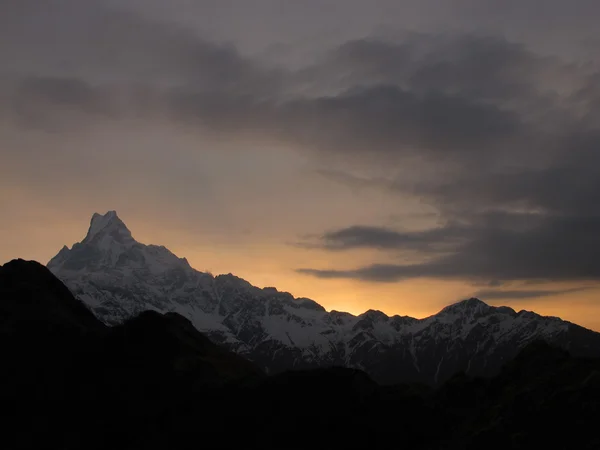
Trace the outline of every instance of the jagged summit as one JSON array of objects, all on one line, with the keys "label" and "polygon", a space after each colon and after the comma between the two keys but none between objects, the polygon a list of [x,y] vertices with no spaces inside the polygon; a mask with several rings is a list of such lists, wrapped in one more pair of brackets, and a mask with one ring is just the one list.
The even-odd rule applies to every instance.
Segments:
[{"label": "jagged summit", "polygon": [[98,213],[93,214],[88,232],[82,243],[88,243],[95,242],[99,243],[103,240],[106,240],[107,235],[111,239],[124,244],[127,243],[133,243],[134,240],[130,231],[122,220],[118,216],[116,211],[108,211],[106,214],[102,215]]},{"label": "jagged summit", "polygon": [[79,243],[75,243],[70,250],[66,245],[61,250],[47,265],[55,274],[60,273],[85,271],[92,272],[100,270],[106,271],[118,269],[129,273],[135,271],[140,276],[150,273],[161,273],[168,272],[174,269],[181,270],[192,270],[185,258],[178,258],[163,246],[145,245],[136,241],[132,236],[131,232],[113,209],[103,215],[95,212],[91,219],[89,229],[84,239]]}]

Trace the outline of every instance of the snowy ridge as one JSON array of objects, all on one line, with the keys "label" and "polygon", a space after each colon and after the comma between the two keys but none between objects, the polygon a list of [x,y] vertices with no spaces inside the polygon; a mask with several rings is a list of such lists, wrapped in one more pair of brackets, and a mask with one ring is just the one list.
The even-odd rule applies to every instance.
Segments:
[{"label": "snowy ridge", "polygon": [[[86,238],[71,248],[65,247],[48,263],[48,267],[106,324],[116,324],[145,310],[179,313],[189,319],[197,329],[205,333],[214,341],[253,360],[270,373],[290,369],[340,365],[364,369],[379,382],[419,381],[434,384],[441,383],[460,370],[476,375],[491,375],[526,345],[536,339],[543,339],[576,352],[600,352],[600,342],[597,334],[556,318],[544,317],[525,311],[518,312],[506,307],[492,307],[477,299],[470,299],[448,306],[437,314],[424,319],[387,315],[379,311],[370,310],[358,316],[336,311],[327,312],[322,306],[310,299],[295,299],[292,295],[270,287],[261,289],[231,274],[214,276],[194,270],[184,258],[179,258],[163,246],[145,245],[134,240],[130,232],[113,210],[104,215],[94,214]],[[586,351],[579,342],[582,329],[586,334]]]}]

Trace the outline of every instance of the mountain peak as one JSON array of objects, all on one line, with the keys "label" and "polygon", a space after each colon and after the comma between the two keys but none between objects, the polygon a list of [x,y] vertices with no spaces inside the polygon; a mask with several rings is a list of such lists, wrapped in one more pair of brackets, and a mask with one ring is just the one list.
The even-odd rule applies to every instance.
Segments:
[{"label": "mountain peak", "polygon": [[489,312],[495,309],[484,302],[476,298],[470,298],[447,306],[441,310],[439,314],[445,315],[449,314],[474,315],[484,315]]},{"label": "mountain peak", "polygon": [[96,271],[119,269],[124,274],[128,274],[135,270],[137,274],[143,273],[163,276],[167,272],[174,271],[187,271],[192,269],[186,259],[179,258],[163,246],[147,245],[137,242],[132,236],[131,232],[115,211],[111,210],[103,214],[93,213],[87,234],[81,242],[75,243],[71,249],[65,246],[56,256],[49,261],[48,266],[55,274],[64,274],[73,272],[92,273]]},{"label": "mountain peak", "polygon": [[365,312],[359,315],[358,317],[368,319],[372,321],[387,321],[389,318],[386,314],[381,311],[372,309],[370,309]]},{"label": "mountain peak", "polygon": [[85,243],[89,243],[96,240],[101,240],[102,236],[110,235],[111,238],[120,243],[125,243],[134,242],[130,231],[122,220],[117,215],[116,211],[112,210],[104,214],[94,213],[91,219],[89,230],[85,238],[82,242]]}]

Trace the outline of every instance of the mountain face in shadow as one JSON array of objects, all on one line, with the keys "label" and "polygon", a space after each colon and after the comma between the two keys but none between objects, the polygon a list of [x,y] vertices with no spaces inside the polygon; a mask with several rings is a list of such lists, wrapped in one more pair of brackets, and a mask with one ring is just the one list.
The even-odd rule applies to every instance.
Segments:
[{"label": "mountain face in shadow", "polygon": [[330,448],[464,449],[599,448],[600,442],[595,426],[600,418],[600,360],[575,358],[570,353],[539,340],[528,345],[493,378],[473,378],[463,374],[455,375],[436,390],[424,384],[379,385],[361,369],[335,368],[285,372],[275,376],[265,376],[255,365],[211,342],[178,313],[146,312],[111,328],[99,322],[43,265],[17,260],[0,267],[0,350],[4,361],[0,373],[0,403],[4,410],[2,441],[4,448],[104,449],[109,448],[198,448],[297,449]]},{"label": "mountain face in shadow", "polygon": [[370,310],[358,316],[336,311],[327,312],[322,306],[310,299],[299,299],[273,288],[260,289],[231,274],[215,276],[194,270],[185,258],[179,258],[163,246],[139,244],[115,211],[93,215],[86,237],[70,249],[65,246],[48,264],[48,268],[64,282],[78,298],[84,302],[104,324],[115,325],[148,310],[179,313],[213,341],[252,361],[267,373],[273,374],[292,369],[308,369],[341,366],[362,370],[379,383],[420,382],[436,387],[460,371],[475,376],[491,376],[531,342],[543,340],[580,356],[600,356],[600,334],[554,317],[544,317],[528,311],[517,312],[507,307],[492,307],[477,299],[470,299],[448,306],[437,314],[421,320],[404,316],[388,316],[382,312]]}]

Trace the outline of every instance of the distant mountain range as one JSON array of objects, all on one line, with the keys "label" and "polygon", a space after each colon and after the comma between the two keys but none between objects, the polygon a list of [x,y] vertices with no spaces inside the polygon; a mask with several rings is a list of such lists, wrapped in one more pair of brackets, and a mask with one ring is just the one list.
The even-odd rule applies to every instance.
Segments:
[{"label": "distant mountain range", "polygon": [[541,340],[565,349],[577,356],[600,356],[600,334],[554,317],[544,317],[528,311],[517,312],[508,307],[493,307],[473,298],[449,306],[433,316],[423,319],[400,316],[389,317],[380,311],[370,310],[358,316],[343,312],[327,311],[315,301],[270,288],[261,289],[231,274],[215,276],[193,269],[185,258],[179,258],[163,246],[145,245],[136,241],[127,227],[113,210],[103,215],[94,214],[86,238],[69,248],[65,246],[46,266],[106,325],[116,325],[145,311],[178,312],[214,342],[252,361],[268,373],[278,373],[292,369],[307,369],[340,366],[363,370],[379,383],[419,382],[437,386],[459,372],[475,376],[492,376],[529,344]]},{"label": "distant mountain range", "polygon": [[600,359],[575,358],[567,352],[539,341],[530,343],[493,378],[473,378],[458,374],[436,389],[420,384],[378,385],[365,373],[357,369],[335,368],[287,372],[267,377],[257,366],[211,342],[180,314],[147,311],[110,328],[98,320],[47,268],[35,262],[15,260],[0,267],[0,353],[3,359],[0,374],[0,404],[5,413],[2,422],[2,449],[60,448],[66,450],[119,448],[136,449],[172,449],[199,448],[222,449],[407,448],[414,450],[544,449],[600,449],[600,438],[595,428],[600,418]]}]

